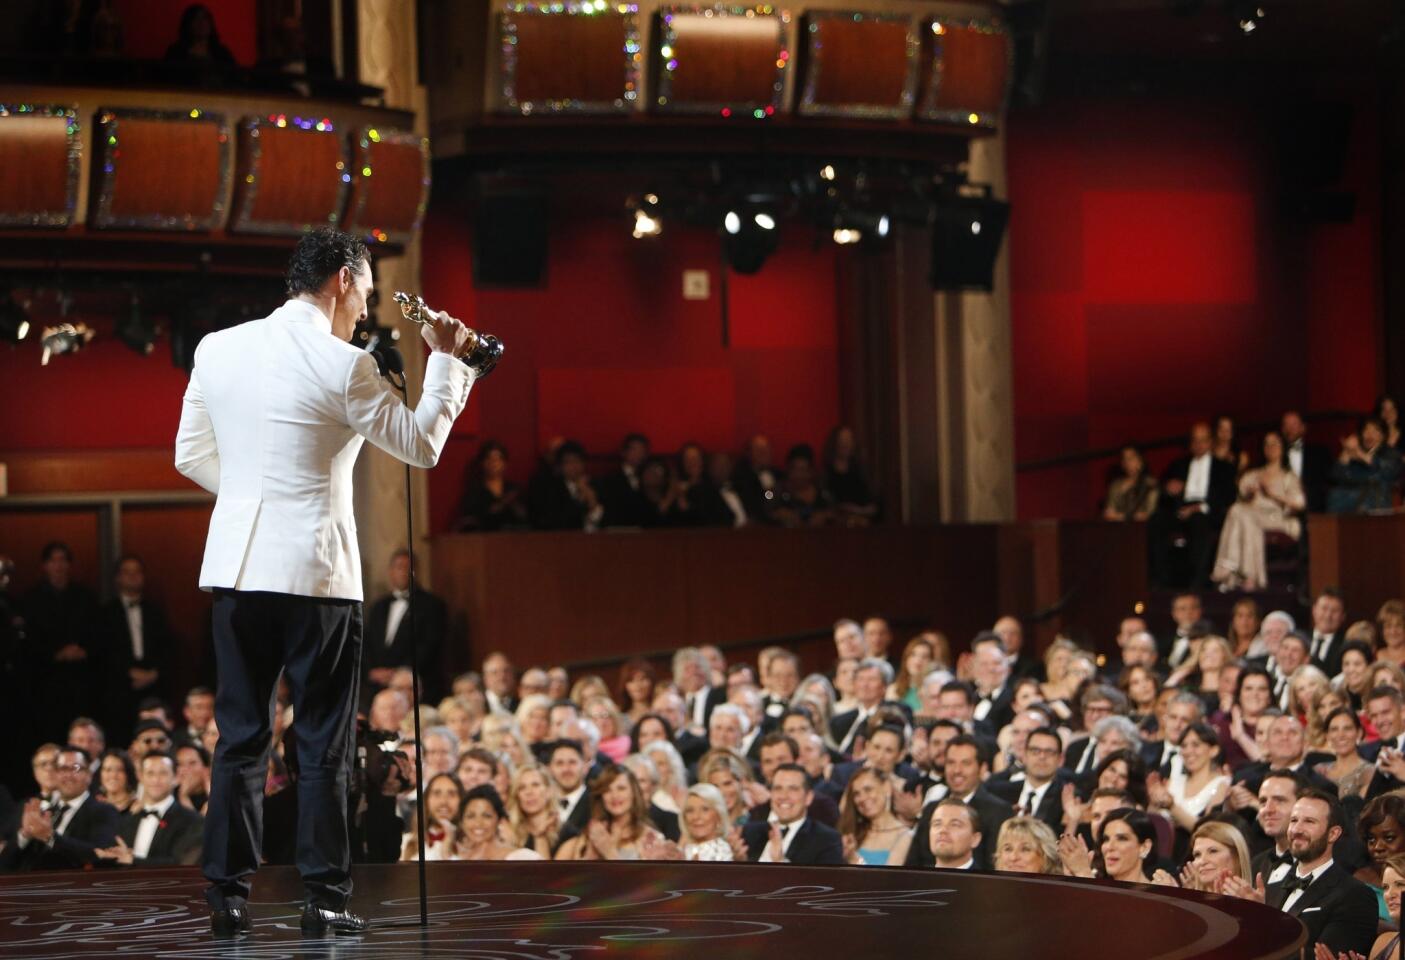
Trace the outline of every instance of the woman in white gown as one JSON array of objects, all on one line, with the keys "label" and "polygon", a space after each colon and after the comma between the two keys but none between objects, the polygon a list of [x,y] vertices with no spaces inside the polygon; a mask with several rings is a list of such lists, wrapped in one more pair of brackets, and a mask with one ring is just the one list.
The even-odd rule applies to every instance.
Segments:
[{"label": "woman in white gown", "polygon": [[1287,463],[1285,446],[1280,435],[1271,431],[1263,439],[1264,466],[1244,472],[1239,482],[1240,501],[1231,506],[1221,531],[1217,556],[1212,578],[1226,591],[1233,589],[1255,590],[1266,586],[1265,533],[1281,532],[1296,540],[1300,538],[1302,529],[1300,515],[1307,504],[1300,480]]}]

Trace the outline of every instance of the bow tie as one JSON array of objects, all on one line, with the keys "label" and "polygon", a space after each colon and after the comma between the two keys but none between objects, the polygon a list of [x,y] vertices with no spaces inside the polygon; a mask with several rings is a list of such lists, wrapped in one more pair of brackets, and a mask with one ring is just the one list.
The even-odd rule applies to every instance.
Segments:
[{"label": "bow tie", "polygon": [[780,836],[783,841],[787,838],[789,833],[792,828],[793,824],[781,824],[779,827]]},{"label": "bow tie", "polygon": [[393,597],[398,600],[408,600],[409,596],[409,591],[393,591]]},{"label": "bow tie", "polygon": [[562,811],[568,810],[569,806],[569,800],[563,797],[559,802],[559,806]]},{"label": "bow tie", "polygon": [[1301,891],[1306,892],[1311,885],[1314,878],[1312,874],[1300,877],[1295,874],[1291,874],[1281,882],[1286,895],[1290,895],[1295,891]]},{"label": "bow tie", "polygon": [[144,809],[141,815],[142,820],[148,817],[154,817],[159,819],[161,815],[160,810],[156,808],[149,807]]},{"label": "bow tie", "polygon": [[1291,865],[1296,862],[1290,851],[1286,851],[1281,854],[1275,854],[1270,861],[1273,866],[1284,865],[1284,864]]}]

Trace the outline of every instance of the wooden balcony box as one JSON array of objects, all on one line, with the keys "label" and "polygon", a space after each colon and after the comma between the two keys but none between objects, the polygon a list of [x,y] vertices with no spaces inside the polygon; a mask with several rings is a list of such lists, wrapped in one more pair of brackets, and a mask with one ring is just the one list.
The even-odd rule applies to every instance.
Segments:
[{"label": "wooden balcony box", "polygon": [[786,76],[791,57],[785,37],[790,15],[768,4],[750,7],[667,7],[658,11],[652,57],[654,108],[657,112],[766,117],[781,109]]},{"label": "wooden balcony box", "polygon": [[545,113],[622,114],[636,111],[643,54],[635,4],[587,0],[577,3],[514,3],[498,15],[500,102],[504,110],[525,115]]},{"label": "wooden balcony box", "polygon": [[294,236],[320,226],[338,225],[352,181],[350,149],[346,133],[337,130],[331,118],[281,114],[246,118],[240,123],[238,168],[230,226],[232,232]]},{"label": "wooden balcony box", "polygon": [[1011,38],[1000,22],[932,18],[924,28],[923,93],[917,114],[920,119],[993,129],[1003,110],[1011,83],[1013,54]]},{"label": "wooden balcony box", "polygon": [[808,11],[803,27],[803,87],[799,102],[799,112],[805,115],[892,119],[906,119],[912,115],[919,68],[919,44],[911,15],[853,11]]},{"label": "wooden balcony box", "polygon": [[224,226],[232,166],[233,145],[228,122],[222,114],[207,112],[197,107],[185,112],[115,108],[100,108],[95,133],[97,158],[93,187],[91,226],[101,229],[144,229],[164,231],[212,231]]},{"label": "wooden balcony box", "polygon": [[69,227],[74,221],[81,170],[81,138],[75,109],[71,106],[31,104],[0,104],[0,171],[0,227]]}]

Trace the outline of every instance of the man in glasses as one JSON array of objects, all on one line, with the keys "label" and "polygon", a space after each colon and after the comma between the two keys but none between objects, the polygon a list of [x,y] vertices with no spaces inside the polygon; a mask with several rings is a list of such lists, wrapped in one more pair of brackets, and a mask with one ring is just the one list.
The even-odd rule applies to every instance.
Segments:
[{"label": "man in glasses", "polygon": [[48,799],[33,798],[25,804],[18,827],[6,839],[4,850],[0,852],[0,870],[81,869],[97,863],[96,850],[114,845],[118,823],[118,810],[95,798],[90,791],[92,777],[91,758],[85,750],[70,745],[60,750],[55,760],[56,793]]},{"label": "man in glasses", "polygon": [[166,727],[158,720],[150,719],[141,721],[136,728],[134,739],[128,751],[131,760],[139,768],[144,757],[150,753],[164,753],[169,751],[173,743]]}]

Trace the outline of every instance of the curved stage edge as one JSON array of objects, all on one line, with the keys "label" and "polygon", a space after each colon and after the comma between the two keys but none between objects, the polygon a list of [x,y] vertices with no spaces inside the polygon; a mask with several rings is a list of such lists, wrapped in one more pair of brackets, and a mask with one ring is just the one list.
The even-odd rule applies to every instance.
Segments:
[{"label": "curved stage edge", "polygon": [[438,960],[571,960],[584,957],[661,958],[873,958],[956,957],[1115,960],[1274,960],[1294,956],[1304,934],[1299,922],[1277,911],[1237,899],[1150,888],[1017,875],[973,875],[959,872],[721,864],[496,862],[428,864],[430,927],[420,930],[415,865],[357,866],[353,907],[374,920],[373,930],[360,938],[304,939],[298,928],[301,888],[294,868],[266,867],[256,878],[251,906],[254,934],[233,942],[210,938],[202,880],[196,868],[18,874],[0,877],[0,958],[253,958],[434,958]]}]

